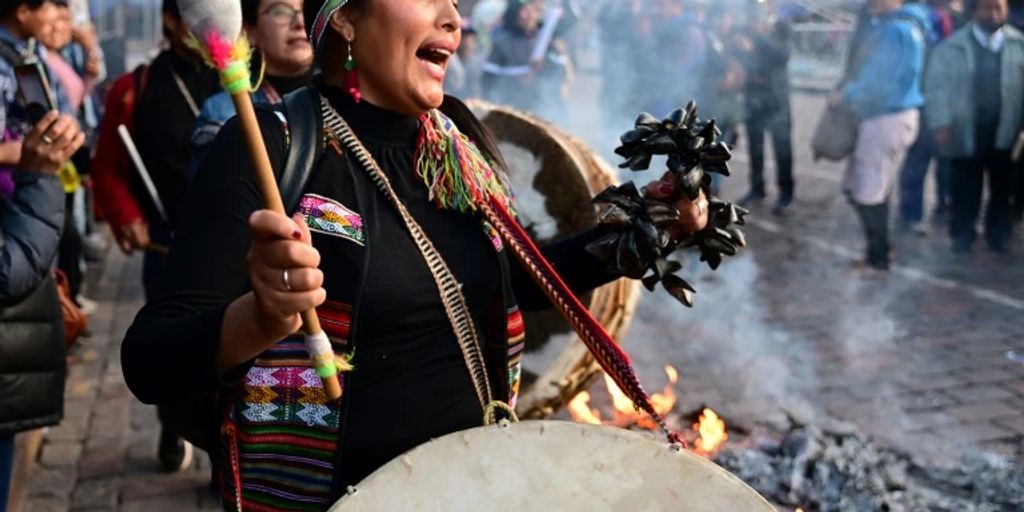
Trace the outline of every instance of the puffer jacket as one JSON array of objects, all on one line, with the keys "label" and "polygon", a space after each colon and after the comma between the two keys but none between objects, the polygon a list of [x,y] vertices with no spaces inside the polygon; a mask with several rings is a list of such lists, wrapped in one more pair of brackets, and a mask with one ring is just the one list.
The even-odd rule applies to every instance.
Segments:
[{"label": "puffer jacket", "polygon": [[15,193],[12,198],[0,201],[0,311],[0,436],[55,424],[62,418],[65,374],[65,351],[63,326],[56,286],[50,276],[62,229],[65,202],[63,188],[57,176],[14,170]]}]

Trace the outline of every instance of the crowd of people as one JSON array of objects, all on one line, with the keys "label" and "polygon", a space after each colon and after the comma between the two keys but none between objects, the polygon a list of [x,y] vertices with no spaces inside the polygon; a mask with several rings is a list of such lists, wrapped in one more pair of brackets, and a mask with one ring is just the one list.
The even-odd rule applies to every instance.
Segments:
[{"label": "crowd of people", "polygon": [[[864,228],[867,248],[864,263],[867,270],[887,270],[891,261],[889,201],[898,189],[897,232],[925,235],[923,199],[924,182],[933,159],[936,163],[935,220],[947,221],[952,251],[961,255],[970,251],[977,237],[976,226],[984,195],[988,196],[983,235],[991,251],[1007,252],[1015,219],[1019,223],[1024,197],[1018,146],[1024,126],[1021,89],[1024,72],[1021,32],[1009,24],[1011,11],[1007,0],[972,0],[964,3],[936,0],[916,4],[899,0],[869,0],[855,29],[846,76],[839,90],[830,97],[830,105],[847,107],[860,117],[857,137],[843,187]],[[983,194],[987,174],[988,194]]]},{"label": "crowd of people", "polygon": [[[177,374],[162,382],[132,374],[132,362],[153,357],[151,339],[220,339],[222,322],[245,338],[244,313],[264,311],[246,295],[216,311],[190,311],[218,295],[277,286],[281,277],[246,274],[244,261],[225,261],[197,249],[202,245],[246,252],[251,238],[231,238],[196,208],[236,206],[220,219],[247,236],[253,197],[233,197],[225,184],[207,179],[191,202],[185,200],[206,167],[231,167],[234,156],[217,137],[235,114],[233,102],[191,44],[175,0],[163,1],[164,47],[150,62],[120,77],[107,77],[96,33],[62,0],[0,0],[0,203],[0,347],[0,383],[13,392],[0,394],[0,511],[5,503],[15,433],[57,423],[61,416],[66,347],[73,342],[63,328],[61,304],[88,312],[95,306],[84,289],[86,260],[101,256],[105,239],[94,218],[107,223],[120,250],[144,255],[142,282],[149,303],[126,342],[125,374],[136,393],[157,403],[163,426],[156,455],[170,472],[189,466],[193,448],[181,436],[171,383],[198,388],[216,371],[234,369],[259,353],[243,347],[234,353],[210,355],[210,345],[160,355]],[[853,34],[844,77],[827,104],[854,112],[859,120],[843,189],[863,225],[866,242],[864,268],[886,271],[890,263],[890,200],[898,200],[896,227],[900,233],[925,234],[924,183],[934,161],[936,170],[936,218],[947,218],[954,252],[971,251],[983,198],[987,198],[984,238],[991,250],[1005,252],[1024,207],[1024,181],[1019,161],[1024,145],[1024,35],[1010,24],[1024,19],[1003,0],[930,1],[867,0]],[[715,118],[727,141],[750,154],[750,182],[741,204],[756,206],[766,201],[765,141],[772,140],[776,188],[771,211],[784,215],[796,201],[790,76],[791,20],[736,8],[737,3],[694,0],[607,1],[593,19],[600,30],[601,111],[608,127],[620,127],[642,110],[662,114],[695,99],[704,114]],[[535,113],[556,123],[566,118],[575,70],[574,30],[585,14],[574,1],[482,0],[464,15],[437,14],[461,22],[461,46],[447,65],[446,91],[459,98],[482,98]],[[353,33],[358,22],[332,20],[321,52],[332,52],[344,72],[317,61],[308,28],[323,3],[297,0],[241,0],[245,33],[254,46],[255,102],[274,105],[307,86],[317,86],[367,136],[373,156],[393,163],[411,159],[416,123],[343,95],[360,88],[353,71],[360,70],[364,95],[388,77]],[[438,328],[412,317],[397,323],[386,317],[387,297],[376,297],[382,304],[364,326],[388,336]],[[310,270],[283,274],[287,292],[315,293],[325,277]],[[282,136],[268,148],[277,160],[287,159],[289,131],[265,111],[259,120],[267,131]],[[429,229],[479,230],[453,222],[423,203],[415,216],[427,219]],[[32,108],[24,89],[30,69],[44,85],[45,109]],[[362,247],[366,233],[338,223],[334,232]],[[344,78],[344,87],[320,83],[313,72],[317,68]],[[195,251],[168,263],[170,247],[184,245]],[[440,110],[460,122],[463,111],[446,101]],[[319,195],[301,207],[320,212],[327,200]],[[209,367],[187,368],[186,356],[209,359]],[[576,276],[584,289],[611,277]],[[183,281],[166,279],[187,272],[196,290],[183,290]],[[265,244],[279,226],[264,218]],[[355,290],[359,284],[341,278],[333,289]],[[315,180],[327,195],[352,196]],[[350,248],[340,243],[331,250],[351,260]],[[353,480],[381,461],[367,459]],[[339,203],[333,206],[345,220],[354,214]],[[316,267],[297,255],[292,268]],[[472,293],[495,294],[487,281]],[[409,249],[376,242],[388,252]],[[414,275],[416,286],[433,281]],[[430,295],[410,285],[409,294]],[[276,330],[295,327],[283,320]],[[191,305],[173,302],[187,295]],[[406,110],[427,111],[417,103]]]},{"label": "crowd of people", "polygon": [[792,204],[795,195],[789,68],[792,31],[788,22],[753,4],[732,1],[710,2],[695,0],[658,0],[650,2],[608,2],[598,17],[601,34],[602,101],[606,108],[606,125],[621,126],[642,110],[662,115],[693,99],[704,116],[714,117],[726,140],[733,146],[740,144],[740,125],[746,125],[746,138],[741,142],[748,149],[751,164],[750,187],[740,203],[749,206],[764,202],[767,197],[765,178],[765,140],[770,139],[775,157],[777,194],[773,203],[773,212],[781,214]]},{"label": "crowd of people", "polygon": [[[109,225],[116,243],[125,253],[142,252],[145,258],[142,279],[147,300],[159,294],[167,257],[185,193],[201,154],[223,123],[234,114],[230,99],[221,92],[220,80],[186,41],[188,34],[174,0],[162,2],[165,47],[151,62],[109,82],[103,102],[96,87],[105,80],[103,57],[92,25],[74,21],[69,4],[61,0],[6,0],[0,3],[0,109],[4,132],[0,153],[0,196],[3,202],[3,234],[0,243],[0,341],[5,357],[0,366],[0,380],[7,391],[0,396],[0,511],[4,507],[12,463],[14,434],[57,423],[61,419],[67,346],[75,341],[63,327],[61,307],[72,307],[87,315],[95,304],[83,294],[85,260],[101,256],[105,239],[92,220],[98,217]],[[242,0],[246,33],[257,48],[262,85],[253,95],[258,102],[280,102],[283,95],[311,83],[312,59],[300,1]],[[160,435],[157,456],[164,468],[172,472],[189,466],[193,449],[169,426]],[[40,119],[25,92],[24,69],[39,69],[36,79],[50,100]],[[63,300],[55,283],[54,266],[68,286]],[[50,338],[58,340],[58,345],[43,343]],[[140,157],[136,162],[128,146]]]}]

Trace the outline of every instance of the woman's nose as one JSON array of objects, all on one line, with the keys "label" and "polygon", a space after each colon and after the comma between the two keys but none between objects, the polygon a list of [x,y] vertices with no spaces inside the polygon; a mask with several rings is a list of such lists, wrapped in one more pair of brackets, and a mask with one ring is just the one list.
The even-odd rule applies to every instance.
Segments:
[{"label": "woman's nose", "polygon": [[462,21],[461,15],[455,5],[449,2],[445,2],[446,6],[445,10],[442,14],[440,19],[442,28],[447,32],[454,32],[461,27]]}]

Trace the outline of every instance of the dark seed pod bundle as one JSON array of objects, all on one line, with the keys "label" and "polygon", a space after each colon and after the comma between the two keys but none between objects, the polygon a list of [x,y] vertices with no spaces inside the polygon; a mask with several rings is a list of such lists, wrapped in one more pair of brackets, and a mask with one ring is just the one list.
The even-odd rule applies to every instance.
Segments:
[{"label": "dark seed pod bundle", "polygon": [[[619,167],[639,171],[648,170],[654,156],[666,156],[668,169],[676,179],[677,196],[671,203],[644,197],[632,182],[609,188],[594,198],[594,202],[606,205],[600,216],[600,222],[608,228],[609,233],[588,246],[588,251],[608,262],[610,271],[640,280],[652,292],[659,283],[674,297],[688,307],[692,307],[695,287],[675,274],[683,267],[679,262],[666,259],[679,248],[695,248],[712,269],[717,269],[725,256],[734,256],[746,243],[745,237],[737,226],[743,225],[748,211],[730,203],[710,196],[711,173],[730,176],[728,163],[732,155],[713,119],[703,120],[699,118],[696,102],[690,102],[685,109],[677,109],[661,120],[648,113],[641,113],[632,129],[621,136],[621,146],[614,151],[625,159]],[[669,235],[669,229],[681,216],[672,203],[684,194],[691,200],[696,200],[702,191],[709,198],[707,228],[681,240],[673,240]]]}]

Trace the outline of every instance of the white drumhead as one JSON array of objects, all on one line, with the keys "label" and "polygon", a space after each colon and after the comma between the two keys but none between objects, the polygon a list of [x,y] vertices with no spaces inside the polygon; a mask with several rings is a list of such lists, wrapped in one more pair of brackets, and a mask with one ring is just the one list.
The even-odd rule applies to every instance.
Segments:
[{"label": "white drumhead", "polygon": [[616,428],[549,421],[528,421],[504,427],[487,427],[451,434],[414,449],[375,472],[330,510],[337,512],[507,511],[511,512],[550,511],[567,512],[774,512],[774,508],[741,480],[716,465],[685,450],[676,452],[662,440]]}]

